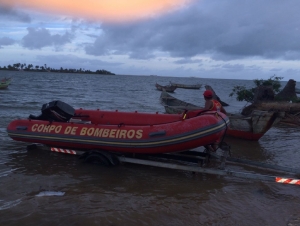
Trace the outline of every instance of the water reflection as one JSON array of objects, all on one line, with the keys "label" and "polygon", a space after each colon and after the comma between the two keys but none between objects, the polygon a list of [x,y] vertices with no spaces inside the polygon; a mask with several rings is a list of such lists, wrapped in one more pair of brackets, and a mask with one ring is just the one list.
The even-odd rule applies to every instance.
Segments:
[{"label": "water reflection", "polygon": [[232,156],[237,157],[241,157],[246,158],[257,161],[264,161],[266,160],[270,157],[266,151],[265,153],[265,148],[261,146],[260,142],[256,141],[246,141],[241,139],[229,137],[225,137],[224,141],[228,143],[231,147],[231,150]]}]

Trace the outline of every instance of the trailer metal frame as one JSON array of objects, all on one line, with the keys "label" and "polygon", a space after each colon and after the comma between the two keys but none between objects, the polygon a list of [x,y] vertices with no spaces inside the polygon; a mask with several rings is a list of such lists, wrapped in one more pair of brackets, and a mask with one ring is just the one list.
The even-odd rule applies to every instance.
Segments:
[{"label": "trailer metal frame", "polygon": [[[292,177],[299,177],[300,173],[300,169],[286,167],[258,162],[245,159],[231,157],[228,149],[223,149],[220,154],[209,152],[200,152],[196,150],[189,150],[177,153],[159,154],[124,154],[108,152],[103,150],[92,150],[88,151],[64,149],[65,148],[55,148],[37,144],[27,145],[27,150],[37,149],[68,154],[76,155],[85,162],[90,162],[92,156],[97,160],[99,164],[107,166],[114,166],[126,163],[157,167],[171,169],[187,171],[191,172],[234,177],[238,178],[258,180],[279,183],[300,185],[300,179],[295,179]],[[277,176],[270,174],[262,174],[260,173],[236,171],[228,169],[225,164],[241,165],[247,167],[255,168],[257,170],[261,170],[286,174],[283,176]],[[211,161],[218,163],[217,167],[211,167]]]}]

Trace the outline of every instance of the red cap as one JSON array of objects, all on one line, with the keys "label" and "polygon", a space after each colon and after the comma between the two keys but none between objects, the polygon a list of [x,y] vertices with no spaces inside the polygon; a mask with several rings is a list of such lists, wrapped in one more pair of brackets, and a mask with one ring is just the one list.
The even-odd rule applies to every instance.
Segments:
[{"label": "red cap", "polygon": [[213,97],[213,92],[211,90],[207,90],[203,93],[204,97],[210,98]]}]

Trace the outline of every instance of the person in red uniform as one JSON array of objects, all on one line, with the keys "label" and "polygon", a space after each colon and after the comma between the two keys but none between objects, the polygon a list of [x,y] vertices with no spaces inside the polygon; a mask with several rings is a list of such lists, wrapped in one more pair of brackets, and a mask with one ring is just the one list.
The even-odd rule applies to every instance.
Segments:
[{"label": "person in red uniform", "polygon": [[213,92],[210,90],[206,90],[203,94],[205,101],[205,105],[204,109],[206,110],[219,111],[225,114],[227,114],[226,110],[223,107],[220,102],[214,99],[213,98]]},{"label": "person in red uniform", "polygon": [[[226,110],[223,107],[220,102],[214,99],[213,98],[213,92],[210,90],[206,90],[203,94],[205,101],[205,105],[204,109],[207,110],[222,112],[222,113],[227,114]],[[213,143],[215,144],[203,146],[209,151],[213,151],[214,152],[216,151],[218,147],[218,143]]]}]

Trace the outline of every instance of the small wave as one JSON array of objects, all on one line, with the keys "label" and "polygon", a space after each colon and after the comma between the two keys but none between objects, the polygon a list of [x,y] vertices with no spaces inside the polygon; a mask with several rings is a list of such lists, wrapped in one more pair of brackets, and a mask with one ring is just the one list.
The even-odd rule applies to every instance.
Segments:
[{"label": "small wave", "polygon": [[10,201],[6,202],[2,200],[0,200],[0,210],[3,210],[11,208],[21,203],[21,199],[16,199],[18,200]]},{"label": "small wave", "polygon": [[50,196],[62,196],[66,193],[65,192],[55,191],[43,191],[36,195],[37,197]]},{"label": "small wave", "polygon": [[15,170],[14,168],[14,170],[10,169],[11,170],[0,171],[0,179],[2,177],[6,177],[7,176]]}]

